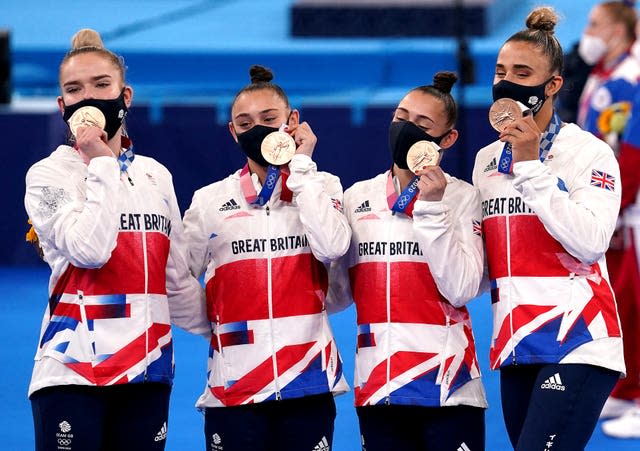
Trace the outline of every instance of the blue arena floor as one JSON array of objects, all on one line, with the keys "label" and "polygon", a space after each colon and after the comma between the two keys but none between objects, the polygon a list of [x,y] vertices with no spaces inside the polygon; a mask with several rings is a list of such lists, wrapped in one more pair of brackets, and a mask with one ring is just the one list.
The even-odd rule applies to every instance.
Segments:
[{"label": "blue arena floor", "polygon": [[[43,266],[34,268],[0,268],[0,292],[6,293],[0,305],[0,315],[4,320],[0,333],[0,341],[5,349],[4,370],[0,372],[0,419],[0,449],[4,451],[23,451],[32,450],[34,445],[30,405],[27,398],[27,390],[41,319],[46,303],[47,294],[48,268]],[[176,379],[172,396],[167,447],[167,451],[204,451],[203,416],[194,409],[195,400],[203,390],[207,350],[207,345],[202,338],[193,336],[175,329],[175,341]],[[497,373],[487,370],[487,361],[491,322],[489,300],[485,295],[471,302],[474,328],[490,406],[487,412],[487,451],[511,450],[502,421],[500,408]],[[353,406],[353,393],[337,397],[337,411],[336,430],[333,450],[338,451],[355,451],[359,449],[359,440],[357,420]],[[355,315],[352,308],[330,318],[344,359],[345,372],[351,384],[353,373],[353,351],[355,347]],[[598,426],[586,451],[627,451],[640,449],[640,440],[615,440],[604,437]]]}]

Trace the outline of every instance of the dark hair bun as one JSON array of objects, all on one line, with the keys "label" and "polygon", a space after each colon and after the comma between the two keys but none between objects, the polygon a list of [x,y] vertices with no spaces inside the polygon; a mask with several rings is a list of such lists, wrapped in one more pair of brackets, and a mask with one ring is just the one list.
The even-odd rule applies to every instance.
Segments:
[{"label": "dark hair bun", "polygon": [[270,82],[274,78],[273,73],[271,70],[263,66],[257,65],[252,65],[249,72],[252,85],[253,84],[263,82]]},{"label": "dark hair bun", "polygon": [[526,25],[528,29],[539,30],[544,31],[552,34],[558,21],[558,17],[553,9],[549,7],[540,7],[533,10],[528,16],[526,20]]},{"label": "dark hair bun", "polygon": [[450,93],[454,84],[455,84],[458,79],[457,75],[455,73],[446,71],[442,71],[435,74],[433,80],[433,87],[440,91],[444,93]]}]

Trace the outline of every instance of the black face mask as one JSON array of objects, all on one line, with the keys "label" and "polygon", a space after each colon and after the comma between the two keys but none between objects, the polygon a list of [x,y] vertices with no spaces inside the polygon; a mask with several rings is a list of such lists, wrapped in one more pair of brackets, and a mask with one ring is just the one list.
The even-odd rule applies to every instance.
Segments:
[{"label": "black face mask", "polygon": [[266,136],[273,132],[279,131],[279,128],[270,127],[261,125],[255,125],[249,130],[239,134],[236,134],[239,146],[246,156],[260,165],[264,167],[270,166],[269,164],[262,155],[261,150],[261,145]]},{"label": "black face mask", "polygon": [[128,112],[124,99],[124,88],[117,98],[105,100],[101,99],[86,99],[69,106],[65,105],[63,116],[64,121],[67,123],[75,111],[86,106],[92,106],[97,108],[104,114],[106,123],[105,130],[109,140],[113,137],[121,126]]},{"label": "black face mask", "polygon": [[412,145],[419,141],[428,141],[433,142],[439,146],[442,140],[451,130],[438,137],[434,137],[425,132],[412,122],[408,121],[396,121],[390,123],[389,130],[389,145],[394,163],[401,169],[409,169],[407,162],[407,155],[409,150]]},{"label": "black face mask", "polygon": [[493,100],[495,101],[502,98],[509,98],[518,101],[531,110],[534,115],[540,110],[547,98],[545,94],[545,86],[554,78],[553,76],[541,84],[536,86],[526,86],[514,83],[503,79],[493,86]]}]

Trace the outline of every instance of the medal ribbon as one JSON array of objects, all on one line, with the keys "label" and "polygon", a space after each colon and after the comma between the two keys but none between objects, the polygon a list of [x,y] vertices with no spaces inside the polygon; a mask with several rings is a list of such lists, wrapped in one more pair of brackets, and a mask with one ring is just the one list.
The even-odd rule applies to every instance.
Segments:
[{"label": "medal ribbon", "polygon": [[[542,163],[545,159],[552,146],[554,141],[560,130],[562,122],[555,110],[553,116],[542,136],[539,149],[539,157]],[[498,169],[499,173],[512,174],[513,162],[512,145],[507,141],[504,146],[499,160]]]},{"label": "medal ribbon", "polygon": [[277,184],[278,179],[282,176],[282,186],[280,195],[280,199],[286,202],[292,202],[293,194],[286,186],[286,181],[289,175],[288,168],[283,167],[282,169],[278,167],[269,165],[264,185],[258,195],[252,181],[248,165],[245,165],[241,171],[240,176],[240,182],[243,193],[247,202],[252,205],[263,206],[269,201]]},{"label": "medal ribbon", "polygon": [[389,208],[395,213],[403,213],[410,217],[411,217],[418,192],[419,191],[417,187],[419,179],[420,178],[415,175],[405,189],[398,196],[393,181],[391,171],[389,171],[387,186],[387,200]]},{"label": "medal ribbon", "polygon": [[133,150],[133,145],[125,150],[123,150],[118,158],[118,162],[120,167],[121,172],[127,172],[133,161],[135,157],[135,154]]}]

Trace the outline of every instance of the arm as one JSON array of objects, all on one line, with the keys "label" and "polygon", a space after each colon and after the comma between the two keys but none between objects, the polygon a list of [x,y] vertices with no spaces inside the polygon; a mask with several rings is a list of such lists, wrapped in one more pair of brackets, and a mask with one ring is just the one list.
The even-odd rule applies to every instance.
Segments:
[{"label": "arm", "polygon": [[25,207],[37,233],[46,256],[48,252],[59,253],[74,266],[81,268],[98,268],[103,266],[109,259],[116,245],[119,226],[119,213],[125,189],[120,181],[120,171],[116,158],[101,155],[92,159],[87,167],[86,180],[82,182],[83,174],[79,172],[76,174],[57,166],[50,159],[35,165],[27,172],[26,181]]},{"label": "arm", "polygon": [[287,181],[287,186],[295,194],[295,200],[300,211],[300,218],[314,256],[319,260],[326,263],[342,256],[348,249],[351,233],[348,223],[342,211],[343,194],[341,185],[337,177],[332,176],[326,177],[317,172],[316,164],[306,155],[296,154],[289,164],[291,174]]},{"label": "arm", "polygon": [[[550,234],[572,255],[583,262],[589,264],[600,259],[607,249],[616,224],[620,203],[620,177],[618,165],[613,154],[607,145],[597,140],[593,145],[603,146],[590,161],[580,162],[581,166],[574,174],[574,179],[568,183],[569,193],[558,188],[558,178],[552,173],[550,168],[537,160],[519,162],[514,165],[514,186],[522,195],[524,201],[534,211]],[[613,177],[615,187],[612,191],[591,185],[592,170],[596,169]]]},{"label": "arm", "polygon": [[345,256],[331,262],[329,273],[329,287],[325,303],[328,314],[336,313],[346,309],[354,302],[352,296],[348,271],[347,262],[347,257]]},{"label": "arm", "polygon": [[196,192],[192,198],[192,202],[189,208],[185,213],[182,224],[184,228],[184,232],[188,267],[193,275],[198,279],[205,271],[209,262],[208,251],[208,237],[204,225],[203,216],[205,211],[200,207],[199,196],[199,192]]},{"label": "arm", "polygon": [[171,221],[170,248],[166,271],[167,279],[167,292],[172,323],[185,330],[192,333],[207,336],[211,333],[210,324],[207,317],[204,290],[196,278],[191,275],[186,257],[187,245],[179,210],[170,174],[167,172],[167,183]]},{"label": "arm", "polygon": [[474,220],[479,230],[481,219],[479,192],[471,188],[461,196],[446,196],[440,201],[415,201],[413,228],[429,266],[430,271],[441,294],[455,307],[461,307],[474,297],[478,292],[483,273],[483,246],[481,236],[474,233]]}]

